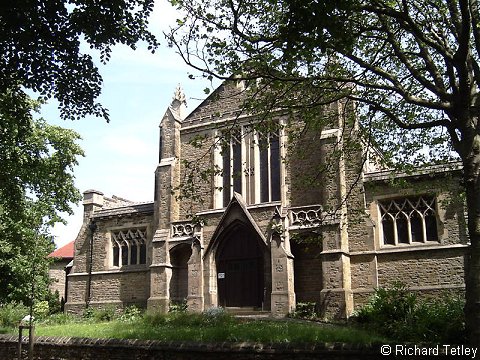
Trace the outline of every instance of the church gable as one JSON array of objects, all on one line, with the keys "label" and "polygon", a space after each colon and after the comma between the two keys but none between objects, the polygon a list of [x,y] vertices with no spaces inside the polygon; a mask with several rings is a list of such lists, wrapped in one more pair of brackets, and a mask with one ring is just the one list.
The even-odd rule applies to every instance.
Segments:
[{"label": "church gable", "polygon": [[211,238],[211,240],[205,252],[206,257],[213,249],[217,248],[220,241],[227,236],[231,235],[231,233],[241,228],[248,230],[260,238],[265,246],[269,246],[267,240],[253,218],[247,208],[245,203],[240,194],[235,193],[222,216]]},{"label": "church gable", "polygon": [[204,124],[222,120],[230,118],[231,119],[238,115],[241,109],[243,103],[246,97],[245,86],[243,81],[231,80],[227,80],[210,94],[197,108],[193,110],[185,120],[183,126],[188,126]]},{"label": "church gable", "polygon": [[[445,289],[455,291],[463,288],[463,258],[466,247],[465,227],[461,203],[457,202],[444,210],[442,203],[452,200],[442,186],[450,170],[423,169],[420,177],[408,177],[388,171],[389,178],[402,177],[403,189],[394,187],[383,170],[381,154],[356,146],[357,153],[344,154],[342,146],[344,133],[336,128],[312,128],[294,144],[286,128],[279,126],[278,133],[261,134],[250,126],[255,117],[238,115],[245,95],[244,84],[233,80],[223,84],[189,115],[185,117],[185,95],[178,89],[160,124],[159,162],[155,172],[155,194],[153,203],[137,204],[122,199],[108,200],[99,192],[91,191],[85,196],[85,220],[76,242],[75,265],[70,278],[71,296],[66,305],[67,310],[80,313],[86,304],[127,306],[132,303],[166,312],[172,303],[186,301],[189,311],[199,311],[218,306],[268,311],[274,316],[284,316],[293,311],[298,301],[315,302],[321,314],[327,317],[348,317],[378,286],[386,286],[392,281],[403,281],[420,292],[440,293]],[[326,157],[333,152],[338,162],[326,166]],[[368,158],[366,164],[361,161],[366,150]],[[285,125],[287,121],[279,116],[278,123]]]}]

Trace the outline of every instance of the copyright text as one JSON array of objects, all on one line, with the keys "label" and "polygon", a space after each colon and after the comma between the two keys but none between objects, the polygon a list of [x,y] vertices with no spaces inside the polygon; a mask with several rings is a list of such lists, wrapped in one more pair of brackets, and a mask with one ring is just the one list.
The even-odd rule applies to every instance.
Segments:
[{"label": "copyright text", "polygon": [[477,348],[464,345],[440,345],[428,346],[408,345],[404,345],[399,344],[395,345],[382,345],[380,349],[381,354],[386,356],[390,355],[401,356],[438,356],[440,355],[469,357],[475,360],[477,353]]}]

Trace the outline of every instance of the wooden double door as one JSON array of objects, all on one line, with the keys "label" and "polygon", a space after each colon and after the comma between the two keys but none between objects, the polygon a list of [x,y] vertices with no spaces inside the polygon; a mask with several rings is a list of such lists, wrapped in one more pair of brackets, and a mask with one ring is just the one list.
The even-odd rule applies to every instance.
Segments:
[{"label": "wooden double door", "polygon": [[261,308],[263,300],[264,278],[264,258],[260,240],[257,235],[252,232],[246,231],[236,231],[223,240],[219,249],[217,257],[217,280],[219,300],[219,305],[225,307],[246,307]]}]

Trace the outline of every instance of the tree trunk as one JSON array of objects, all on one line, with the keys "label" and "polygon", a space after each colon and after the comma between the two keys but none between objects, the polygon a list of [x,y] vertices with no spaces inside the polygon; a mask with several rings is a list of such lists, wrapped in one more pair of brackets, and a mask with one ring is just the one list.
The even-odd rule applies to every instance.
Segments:
[{"label": "tree trunk", "polygon": [[466,303],[465,307],[466,327],[468,341],[471,345],[480,346],[480,173],[480,135],[476,135],[472,145],[470,154],[463,159],[468,217],[468,229],[470,242],[471,244],[467,252],[465,262],[465,283],[466,287],[465,292]]}]

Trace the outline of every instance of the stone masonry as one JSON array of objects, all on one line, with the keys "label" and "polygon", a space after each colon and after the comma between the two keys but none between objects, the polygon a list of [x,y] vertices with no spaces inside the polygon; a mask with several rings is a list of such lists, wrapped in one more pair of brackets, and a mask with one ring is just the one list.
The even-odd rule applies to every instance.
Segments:
[{"label": "stone masonry", "polygon": [[[84,193],[84,223],[75,242],[75,257],[69,278],[66,311],[80,313],[88,306],[102,307],[135,305],[166,312],[172,303],[185,301],[190,311],[201,311],[221,305],[235,311],[264,311],[281,318],[294,310],[297,302],[315,302],[321,315],[331,318],[349,317],[355,308],[365,303],[375,288],[402,281],[413,291],[429,294],[463,291],[464,254],[467,246],[463,202],[455,194],[459,193],[459,167],[433,167],[406,174],[397,173],[382,167],[374,150],[359,147],[347,150],[347,140],[361,144],[350,104],[339,102],[331,105],[322,115],[333,119],[321,129],[306,129],[281,113],[275,115],[280,126],[277,134],[262,134],[253,129],[256,118],[238,111],[246,91],[243,82],[227,81],[187,116],[185,97],[179,88],[160,123],[159,162],[155,172],[154,201],[147,203],[136,203],[117,197],[107,198],[99,191],[89,190]],[[234,125],[238,130],[232,138],[224,138],[225,131]]]}]

